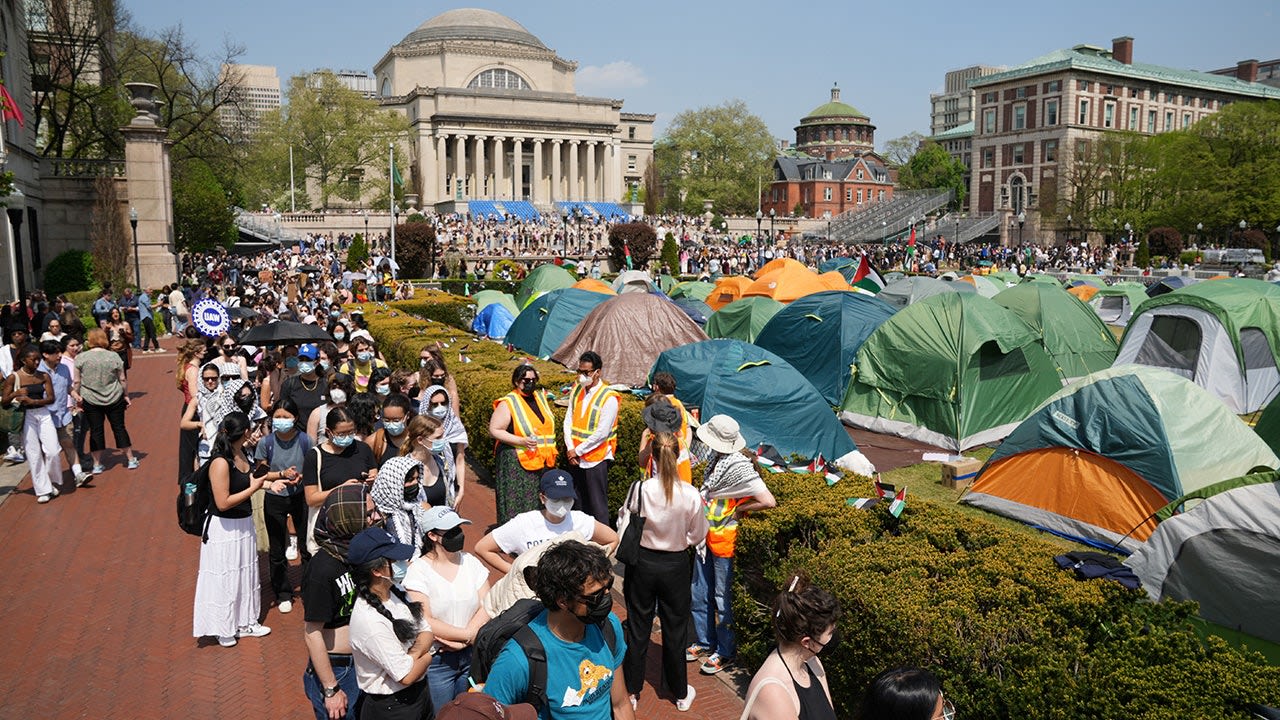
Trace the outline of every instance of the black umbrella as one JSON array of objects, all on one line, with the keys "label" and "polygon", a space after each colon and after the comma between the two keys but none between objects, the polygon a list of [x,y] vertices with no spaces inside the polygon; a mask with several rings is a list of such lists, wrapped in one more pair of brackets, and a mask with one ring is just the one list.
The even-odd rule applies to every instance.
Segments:
[{"label": "black umbrella", "polygon": [[259,313],[251,308],[243,306],[236,306],[228,309],[228,315],[232,320],[236,320],[259,317]]},{"label": "black umbrella", "polygon": [[295,271],[301,273],[317,273],[321,272],[320,268],[313,265],[303,265],[296,268],[295,267]]},{"label": "black umbrella", "polygon": [[278,321],[272,323],[256,326],[250,329],[238,339],[238,343],[258,346],[333,341],[333,337],[322,329],[314,325],[287,321]]}]

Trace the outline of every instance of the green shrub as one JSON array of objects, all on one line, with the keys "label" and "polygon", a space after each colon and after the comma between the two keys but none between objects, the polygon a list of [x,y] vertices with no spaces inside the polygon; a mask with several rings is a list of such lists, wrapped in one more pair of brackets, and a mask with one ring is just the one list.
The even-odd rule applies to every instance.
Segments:
[{"label": "green shrub", "polygon": [[1150,264],[1151,258],[1148,242],[1146,238],[1140,241],[1135,253],[1134,263],[1136,267],[1145,268]]},{"label": "green shrub", "polygon": [[93,258],[90,253],[80,250],[69,250],[60,254],[46,265],[44,273],[44,290],[49,297],[71,292],[90,290],[93,286]]},{"label": "green shrub", "polygon": [[669,232],[666,238],[663,242],[661,254],[662,262],[666,268],[665,272],[674,277],[680,276],[679,246]]},{"label": "green shrub", "polygon": [[364,263],[370,256],[367,244],[363,234],[357,233],[354,237],[347,251],[346,265],[346,269],[353,272],[358,272],[362,270]]},{"label": "green shrub", "polygon": [[472,295],[483,290],[493,290],[514,295],[519,286],[518,282],[495,279],[477,279],[473,277],[467,278],[447,278],[436,281],[441,290],[454,295],[463,296]]},{"label": "green shrub", "polygon": [[1185,251],[1180,253],[1179,258],[1182,265],[1187,266],[1195,265],[1199,263],[1201,259],[1200,251]]}]

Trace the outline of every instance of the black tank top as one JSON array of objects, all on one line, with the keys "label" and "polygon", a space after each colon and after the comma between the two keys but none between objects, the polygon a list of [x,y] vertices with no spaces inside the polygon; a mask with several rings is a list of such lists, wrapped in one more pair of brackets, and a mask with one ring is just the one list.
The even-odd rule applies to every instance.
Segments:
[{"label": "black tank top", "polygon": [[805,663],[809,683],[808,687],[802,687],[796,681],[785,661],[782,662],[792,680],[795,691],[800,705],[799,720],[837,720],[834,710],[820,682],[809,664]]},{"label": "black tank top", "polygon": [[[240,471],[232,460],[228,459],[229,473],[229,494],[233,495],[249,488],[249,473]],[[226,510],[218,510],[216,503],[212,503],[211,514],[230,519],[248,518],[252,516],[252,501],[247,499],[240,504]]]}]

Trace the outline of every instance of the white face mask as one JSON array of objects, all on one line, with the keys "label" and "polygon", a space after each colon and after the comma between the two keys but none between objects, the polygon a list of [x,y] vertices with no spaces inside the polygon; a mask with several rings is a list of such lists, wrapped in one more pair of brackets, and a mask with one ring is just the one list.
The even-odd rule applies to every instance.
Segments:
[{"label": "white face mask", "polygon": [[585,386],[589,386],[591,383],[591,376],[587,374],[580,374],[578,377],[578,381],[580,385]]},{"label": "white face mask", "polygon": [[339,405],[345,403],[347,399],[345,391],[338,389],[334,389],[330,391],[330,403],[332,404]]},{"label": "white face mask", "polygon": [[565,518],[571,510],[574,503],[573,498],[565,498],[567,499],[546,500],[546,509],[549,514],[558,520]]}]

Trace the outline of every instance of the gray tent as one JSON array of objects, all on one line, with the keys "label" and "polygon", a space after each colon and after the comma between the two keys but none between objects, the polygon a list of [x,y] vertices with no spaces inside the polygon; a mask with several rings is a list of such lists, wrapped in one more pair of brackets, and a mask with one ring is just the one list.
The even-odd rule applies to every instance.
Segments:
[{"label": "gray tent", "polygon": [[1150,598],[1198,601],[1202,618],[1274,643],[1280,643],[1280,524],[1280,474],[1266,471],[1219,484],[1230,489],[1214,494],[1190,510],[1161,522],[1143,547],[1125,562],[1139,577]]},{"label": "gray tent", "polygon": [[581,354],[589,350],[599,353],[604,362],[603,375],[606,382],[640,386],[646,382],[650,368],[662,352],[671,348],[708,339],[704,331],[681,309],[662,295],[632,292],[617,295],[596,306],[567,337],[551,357],[553,361],[574,369]]},{"label": "gray tent", "polygon": [[[877,297],[897,309],[901,309],[920,300],[940,293],[961,291],[960,283],[947,282],[924,276],[910,276],[891,283],[878,293]],[[970,285],[969,290],[975,289]]]}]

